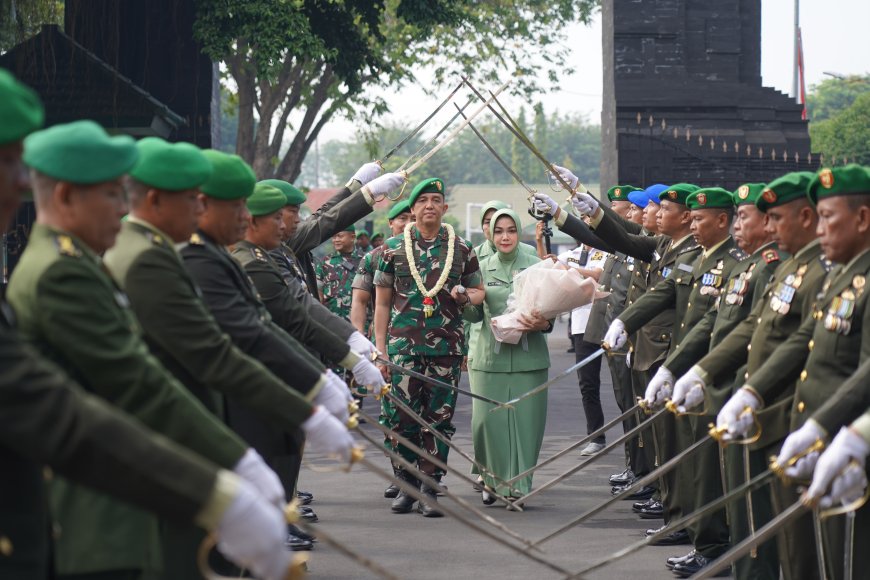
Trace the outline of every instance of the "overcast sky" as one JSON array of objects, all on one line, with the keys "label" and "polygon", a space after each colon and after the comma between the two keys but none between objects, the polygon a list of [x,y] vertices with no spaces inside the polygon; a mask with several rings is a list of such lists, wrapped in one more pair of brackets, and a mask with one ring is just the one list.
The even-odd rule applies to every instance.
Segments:
[{"label": "overcast sky", "polygon": [[[801,4],[801,20],[807,87],[826,78],[825,72],[847,75],[870,73],[870,39],[866,28],[870,25],[870,0],[804,0]],[[540,95],[547,111],[580,112],[596,124],[600,119],[602,92],[602,60],[600,15],[590,26],[573,26],[569,31],[573,56],[567,66],[575,70],[556,91]],[[791,94],[793,63],[793,14],[794,0],[762,0],[762,72],[764,84]],[[441,98],[428,98],[420,91],[409,87],[388,96],[394,117],[413,123],[421,121],[427,111],[435,107]],[[320,139],[346,138],[354,128],[346,122],[337,121],[324,128]],[[519,106],[518,100],[511,105]]]}]

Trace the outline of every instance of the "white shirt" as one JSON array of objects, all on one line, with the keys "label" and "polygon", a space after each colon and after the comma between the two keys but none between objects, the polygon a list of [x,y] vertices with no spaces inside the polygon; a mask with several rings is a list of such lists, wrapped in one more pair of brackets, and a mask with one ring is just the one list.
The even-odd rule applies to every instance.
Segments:
[{"label": "white shirt", "polygon": [[[567,263],[569,267],[604,270],[603,269],[608,253],[583,245],[574,249],[563,253],[558,256],[560,262]],[[591,313],[592,303],[572,310],[571,315],[571,335],[584,334]]]}]

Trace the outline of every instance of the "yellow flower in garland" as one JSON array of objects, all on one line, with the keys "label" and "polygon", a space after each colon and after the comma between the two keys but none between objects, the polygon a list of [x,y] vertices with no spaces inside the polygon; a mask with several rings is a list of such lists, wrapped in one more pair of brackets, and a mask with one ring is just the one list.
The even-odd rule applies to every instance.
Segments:
[{"label": "yellow flower in garland", "polygon": [[455,248],[455,232],[451,224],[443,224],[448,234],[448,248],[446,258],[442,266],[441,274],[432,289],[427,290],[421,277],[415,260],[411,232],[414,222],[406,224],[403,234],[404,238],[404,246],[410,269],[411,275],[419,291],[423,296],[423,309],[424,315],[427,319],[434,314],[435,308],[434,298],[443,287],[449,275],[453,263]]}]

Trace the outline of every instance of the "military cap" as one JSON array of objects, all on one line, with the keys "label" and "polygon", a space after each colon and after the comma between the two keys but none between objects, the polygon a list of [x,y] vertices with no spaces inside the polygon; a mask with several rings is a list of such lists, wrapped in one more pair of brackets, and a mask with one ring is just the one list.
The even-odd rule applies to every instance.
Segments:
[{"label": "military cap", "polygon": [[640,189],[630,185],[617,185],[610,188],[607,192],[607,196],[610,201],[627,201],[630,193],[631,193]]},{"label": "military cap", "polygon": [[403,200],[399,202],[394,204],[389,211],[387,216],[390,221],[394,219],[403,213],[410,212],[410,205],[408,200]]},{"label": "military cap", "polygon": [[370,235],[368,231],[364,229],[356,229],[355,232],[356,237],[365,236],[370,237]]},{"label": "military cap", "polygon": [[662,184],[654,184],[644,189],[649,201],[654,203],[658,205],[660,202],[659,194],[667,189],[667,186]]},{"label": "military cap", "polygon": [[286,201],[286,197],[283,192],[277,188],[263,183],[257,183],[254,188],[253,194],[248,197],[246,201],[247,208],[251,215],[257,217],[271,214],[280,210],[287,205]]},{"label": "military cap", "polygon": [[733,192],[734,205],[737,206],[748,204],[755,205],[766,186],[764,183],[748,183],[741,186]]},{"label": "military cap", "polygon": [[687,196],[685,205],[691,210],[731,208],[735,205],[731,192],[719,187],[699,188]]},{"label": "military cap", "polygon": [[196,188],[206,182],[213,172],[211,164],[199,148],[192,144],[183,142],[173,144],[156,137],[145,137],[138,142],[139,158],[136,164],[130,171],[130,176],[142,183],[155,188],[168,191],[181,191]]},{"label": "military cap", "polygon": [[807,199],[807,194],[808,186],[815,176],[812,172],[802,171],[789,173],[774,180],[766,185],[756,203],[756,207],[763,212],[766,212],[769,208],[779,206],[800,199]]},{"label": "military cap", "polygon": [[304,193],[296,187],[288,182],[276,179],[269,179],[258,182],[260,184],[266,184],[277,188],[286,196],[287,200],[286,205],[300,205],[306,202],[306,197]]},{"label": "military cap", "polygon": [[213,165],[213,172],[211,176],[201,187],[201,191],[210,197],[225,200],[233,200],[250,197],[253,193],[256,182],[255,174],[249,165],[237,155],[233,155],[211,149],[202,152]]},{"label": "military cap", "polygon": [[627,198],[630,202],[639,207],[643,208],[650,203],[650,198],[647,194],[645,190],[636,190],[628,193]]},{"label": "military cap", "polygon": [[699,189],[699,187],[695,185],[686,183],[678,183],[665,188],[658,193],[659,200],[666,200],[683,205],[686,205],[686,201],[689,195]]},{"label": "military cap", "polygon": [[819,199],[829,197],[856,194],[870,194],[870,168],[855,164],[851,164],[842,167],[828,168],[821,169],[811,182],[808,188],[808,194],[814,205]]},{"label": "military cap", "polygon": [[57,180],[80,184],[96,184],[116,179],[129,172],[136,162],[139,155],[135,142],[131,137],[125,135],[109,136],[104,129],[93,121],[84,120],[55,126],[34,133],[25,138],[23,160],[29,167]]},{"label": "military cap", "polygon": [[439,178],[430,178],[420,182],[415,186],[410,195],[408,200],[409,202],[409,206],[413,206],[419,196],[424,193],[438,193],[444,196],[444,188],[442,180]]},{"label": "military cap", "polygon": [[355,226],[352,224],[339,231],[344,232],[348,232],[353,234],[356,235],[356,230]]},{"label": "military cap", "polygon": [[34,91],[18,81],[6,69],[0,69],[0,121],[0,146],[20,141],[29,134],[41,128],[44,122],[44,111],[41,101]]}]

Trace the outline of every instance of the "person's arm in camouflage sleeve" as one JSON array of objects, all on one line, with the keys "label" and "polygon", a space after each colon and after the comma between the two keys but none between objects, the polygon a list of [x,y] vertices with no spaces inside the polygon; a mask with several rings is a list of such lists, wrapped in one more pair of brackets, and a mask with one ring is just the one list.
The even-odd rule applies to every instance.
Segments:
[{"label": "person's arm in camouflage sleeve", "polygon": [[669,356],[663,364],[677,379],[690,369],[700,359],[708,352],[713,328],[717,315],[718,310],[714,308],[707,311],[702,319],[697,322]]},{"label": "person's arm in camouflage sleeve", "polygon": [[373,252],[369,252],[362,258],[358,267],[351,285],[352,289],[350,320],[354,327],[361,333],[365,333],[365,328],[369,305],[372,299],[372,294],[374,286],[373,281],[373,271],[375,264],[373,261]]},{"label": "person's arm in camouflage sleeve", "polygon": [[485,298],[485,291],[477,257],[473,249],[468,242],[466,242],[468,249],[467,255],[460,280],[462,285],[468,290],[468,296],[472,305],[478,305],[482,304]]},{"label": "person's arm in camouflage sleeve", "polygon": [[126,273],[124,285],[139,320],[149,338],[182,365],[193,376],[204,385],[233,397],[241,403],[278,425],[293,428],[297,427],[311,415],[313,408],[304,398],[276,377],[255,359],[242,352],[222,330],[185,278],[181,275],[174,276],[165,274],[184,267],[175,256],[163,251],[145,251],[131,266]]},{"label": "person's arm in camouflage sleeve", "polygon": [[76,261],[63,259],[56,262],[42,275],[36,289],[39,307],[36,314],[41,334],[50,344],[50,348],[63,353],[64,358],[74,363],[78,374],[94,392],[135,417],[146,425],[224,467],[233,469],[248,447],[242,441],[206,409],[149,353],[145,344],[130,328],[131,319],[119,308],[107,308],[106,304],[115,304],[116,297],[108,285],[82,269]]}]

